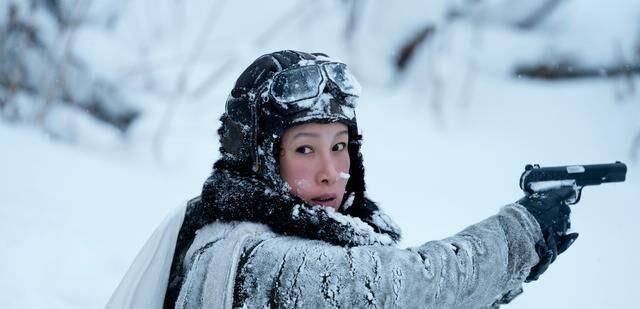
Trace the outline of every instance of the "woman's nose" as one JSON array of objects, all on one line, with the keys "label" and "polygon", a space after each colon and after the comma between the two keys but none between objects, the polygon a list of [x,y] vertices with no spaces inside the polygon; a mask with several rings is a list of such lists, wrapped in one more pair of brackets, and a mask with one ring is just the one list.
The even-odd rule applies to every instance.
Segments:
[{"label": "woman's nose", "polygon": [[339,171],[336,168],[336,164],[332,160],[331,155],[322,156],[320,167],[317,176],[318,183],[332,185],[337,179]]}]

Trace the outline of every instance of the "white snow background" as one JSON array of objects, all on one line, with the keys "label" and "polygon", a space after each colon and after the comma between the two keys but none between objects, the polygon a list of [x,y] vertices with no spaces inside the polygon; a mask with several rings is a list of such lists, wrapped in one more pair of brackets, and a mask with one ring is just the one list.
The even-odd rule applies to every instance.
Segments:
[{"label": "white snow background", "polygon": [[[163,217],[179,204],[199,194],[202,185],[219,153],[216,131],[228,92],[239,73],[258,55],[281,49],[322,51],[349,64],[365,88],[358,107],[358,119],[365,138],[364,151],[369,196],[380,203],[404,230],[403,247],[443,238],[498,211],[500,207],[523,196],[517,184],[526,163],[538,163],[544,166],[623,162],[629,167],[626,183],[585,188],[581,202],[573,207],[572,224],[581,237],[538,281],[525,285],[525,292],[506,308],[636,308],[639,271],[637,266],[640,181],[631,143],[640,130],[640,99],[638,77],[545,82],[511,76],[514,65],[569,54],[587,64],[604,65],[635,58],[633,50],[640,40],[640,4],[636,1],[567,1],[535,30],[524,31],[508,26],[530,1],[484,1],[470,12],[471,17],[448,22],[443,19],[444,11],[464,1],[363,2],[362,18],[349,44],[343,40],[348,5],[343,1],[205,1],[137,0],[125,2],[95,0],[87,8],[91,22],[77,30],[75,51],[98,73],[118,84],[126,97],[145,112],[124,139],[108,127],[77,115],[61,115],[59,125],[74,135],[72,143],[58,140],[29,125],[0,122],[0,303],[3,308],[102,308],[142,245]],[[401,43],[426,24],[433,23],[439,31],[419,52],[403,78],[392,78],[391,59]]]}]

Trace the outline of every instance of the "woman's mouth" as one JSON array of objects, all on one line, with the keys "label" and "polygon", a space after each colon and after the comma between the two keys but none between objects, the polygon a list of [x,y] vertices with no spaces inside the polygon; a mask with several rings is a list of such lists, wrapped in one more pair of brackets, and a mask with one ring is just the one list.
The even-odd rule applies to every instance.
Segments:
[{"label": "woman's mouth", "polygon": [[312,203],[318,205],[326,206],[334,208],[337,208],[337,203],[336,195],[334,194],[330,194],[328,195],[324,195],[313,198],[311,200]]}]

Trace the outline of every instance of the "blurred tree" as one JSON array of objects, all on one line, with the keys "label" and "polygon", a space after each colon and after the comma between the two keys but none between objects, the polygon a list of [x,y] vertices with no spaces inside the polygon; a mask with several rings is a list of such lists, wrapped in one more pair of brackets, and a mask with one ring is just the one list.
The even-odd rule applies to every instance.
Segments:
[{"label": "blurred tree", "polygon": [[[11,2],[4,4],[8,7],[6,16],[0,16],[0,92],[0,110],[2,118],[8,120],[41,123],[51,110],[64,105],[82,113],[87,113],[95,119],[112,126],[125,133],[140,112],[121,96],[116,86],[105,80],[93,77],[91,70],[79,59],[73,55],[70,42],[73,38],[73,32],[79,23],[72,22],[71,16],[76,15],[64,12],[65,8],[59,1],[49,0],[47,1],[32,1],[30,6],[20,6]],[[57,30],[47,32],[39,27],[35,18],[43,18],[33,13],[43,5],[58,26]],[[22,96],[31,98],[27,100],[16,99]]]}]

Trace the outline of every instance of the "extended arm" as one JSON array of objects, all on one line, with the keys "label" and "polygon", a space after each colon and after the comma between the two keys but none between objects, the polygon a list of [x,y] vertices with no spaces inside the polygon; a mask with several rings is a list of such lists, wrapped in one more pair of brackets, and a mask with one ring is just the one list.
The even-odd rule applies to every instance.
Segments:
[{"label": "extended arm", "polygon": [[[234,286],[234,307],[367,307],[372,305],[378,307],[476,308],[489,306],[508,293],[519,290],[529,271],[539,261],[534,245],[543,238],[535,219],[520,205],[511,205],[503,208],[500,213],[468,228],[452,237],[437,241],[428,242],[418,248],[400,249],[393,247],[369,246],[348,248],[329,245],[323,242],[292,237],[268,236],[253,238],[245,242],[243,253],[238,263]],[[214,245],[196,255],[186,282],[198,282],[201,287],[212,286],[205,270],[214,271],[216,267],[207,256],[206,250],[216,250]],[[195,303],[207,303],[207,297],[217,297],[202,287],[187,298],[182,298],[184,307],[199,307]]]}]

